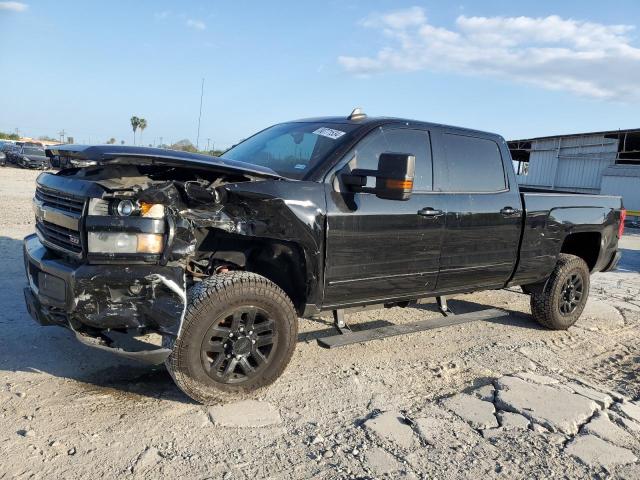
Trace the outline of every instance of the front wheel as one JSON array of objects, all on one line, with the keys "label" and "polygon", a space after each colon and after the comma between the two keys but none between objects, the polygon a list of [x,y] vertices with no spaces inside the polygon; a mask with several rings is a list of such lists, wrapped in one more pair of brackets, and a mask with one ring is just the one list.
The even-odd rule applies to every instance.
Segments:
[{"label": "front wheel", "polygon": [[207,404],[228,400],[272,383],[281,375],[291,358],[297,341],[297,315],[289,298],[276,284],[261,276],[248,272],[235,271],[212,276],[195,285],[189,292],[188,305],[181,332],[172,345],[172,353],[166,361],[166,366],[179,388],[196,401]]},{"label": "front wheel", "polygon": [[544,287],[540,293],[532,293],[530,300],[532,314],[538,323],[550,329],[559,330],[566,330],[578,320],[586,304],[590,285],[590,276],[589,269],[585,261],[577,256],[566,254],[560,254],[555,267]]}]

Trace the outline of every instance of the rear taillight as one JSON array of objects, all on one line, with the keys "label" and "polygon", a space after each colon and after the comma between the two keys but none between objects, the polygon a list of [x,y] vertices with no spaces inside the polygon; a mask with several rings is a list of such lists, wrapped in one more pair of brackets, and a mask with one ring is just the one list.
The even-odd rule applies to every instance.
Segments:
[{"label": "rear taillight", "polygon": [[620,221],[618,231],[618,238],[622,238],[624,231],[624,224],[626,217],[626,210],[623,208],[620,213]]}]

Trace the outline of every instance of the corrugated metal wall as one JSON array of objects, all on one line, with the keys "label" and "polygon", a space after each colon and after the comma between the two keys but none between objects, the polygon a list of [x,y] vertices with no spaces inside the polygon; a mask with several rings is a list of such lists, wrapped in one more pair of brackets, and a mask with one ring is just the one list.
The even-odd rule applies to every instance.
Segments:
[{"label": "corrugated metal wall", "polygon": [[602,135],[591,135],[557,137],[532,140],[528,174],[516,176],[521,185],[536,187],[587,193],[597,193],[622,196],[625,207],[629,210],[640,211],[640,165],[615,165],[619,140],[606,138]]},{"label": "corrugated metal wall", "polygon": [[625,208],[629,210],[640,211],[640,166],[615,166],[607,169],[602,179],[601,194],[620,195],[623,197],[623,201]]},{"label": "corrugated metal wall", "polygon": [[558,151],[558,146],[559,138],[554,139],[534,140],[531,144],[532,151],[530,155],[528,175],[518,175],[518,182],[523,185],[545,187],[551,188],[554,182],[556,167],[556,162]]},{"label": "corrugated metal wall", "polygon": [[617,140],[604,138],[604,135],[583,135],[585,136],[561,137],[532,140],[528,175],[518,175],[518,182],[523,185],[598,193],[603,172],[607,167],[614,164],[617,151]]}]

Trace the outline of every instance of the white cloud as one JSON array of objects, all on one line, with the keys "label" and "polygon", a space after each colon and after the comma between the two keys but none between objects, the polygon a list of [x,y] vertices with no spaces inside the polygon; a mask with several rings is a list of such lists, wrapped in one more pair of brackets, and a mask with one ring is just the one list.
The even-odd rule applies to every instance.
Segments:
[{"label": "white cloud", "polygon": [[360,22],[361,25],[367,27],[381,27],[401,29],[413,26],[417,26],[427,22],[426,16],[424,10],[420,7],[411,7],[406,9],[390,12],[383,14],[371,14]]},{"label": "white cloud", "polygon": [[630,35],[635,27],[630,25],[608,25],[553,16],[535,18],[531,17],[476,17],[458,16],[453,29],[442,28],[430,24],[424,11],[420,6],[388,13],[371,15],[362,21],[361,25],[379,30],[390,44],[371,56],[339,56],[338,61],[350,73],[365,75],[389,71],[414,71],[423,70],[456,72],[468,75],[491,75],[552,90],[567,91],[584,96],[616,100],[640,100],[640,92],[637,87],[640,80],[640,49],[633,44]]},{"label": "white cloud", "polygon": [[21,12],[25,11],[28,7],[28,5],[24,3],[12,1],[0,1],[0,10],[7,10],[17,12]]},{"label": "white cloud", "polygon": [[185,22],[187,26],[196,30],[205,30],[206,28],[206,24],[199,20],[189,19]]}]

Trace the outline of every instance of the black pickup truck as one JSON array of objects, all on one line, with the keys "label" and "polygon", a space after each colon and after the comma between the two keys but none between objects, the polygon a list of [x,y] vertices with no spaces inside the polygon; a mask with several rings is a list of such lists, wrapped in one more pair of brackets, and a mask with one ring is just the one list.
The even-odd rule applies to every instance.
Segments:
[{"label": "black pickup truck", "polygon": [[[279,124],[261,131],[217,157],[144,147],[63,145],[47,151],[48,155],[67,158],[72,167],[38,176],[35,198],[36,233],[24,239],[24,258],[29,285],[23,290],[29,312],[39,324],[65,326],[86,344],[153,363],[164,363],[181,390],[200,402],[212,402],[268,385],[284,371],[297,343],[298,317],[314,318],[322,311],[333,311],[339,333],[318,343],[331,347],[503,314],[495,309],[450,316],[445,295],[517,286],[531,296],[532,317],[550,329],[566,329],[576,322],[586,304],[591,272],[613,270],[619,259],[618,241],[623,231],[624,211],[620,197],[523,191],[517,185],[507,144],[499,135],[443,125],[393,118],[370,118],[356,110],[348,117],[317,118]],[[373,305],[405,306],[425,298],[439,299],[443,319],[351,332],[344,322],[343,309]],[[125,350],[113,337],[160,333],[163,345]]]}]

